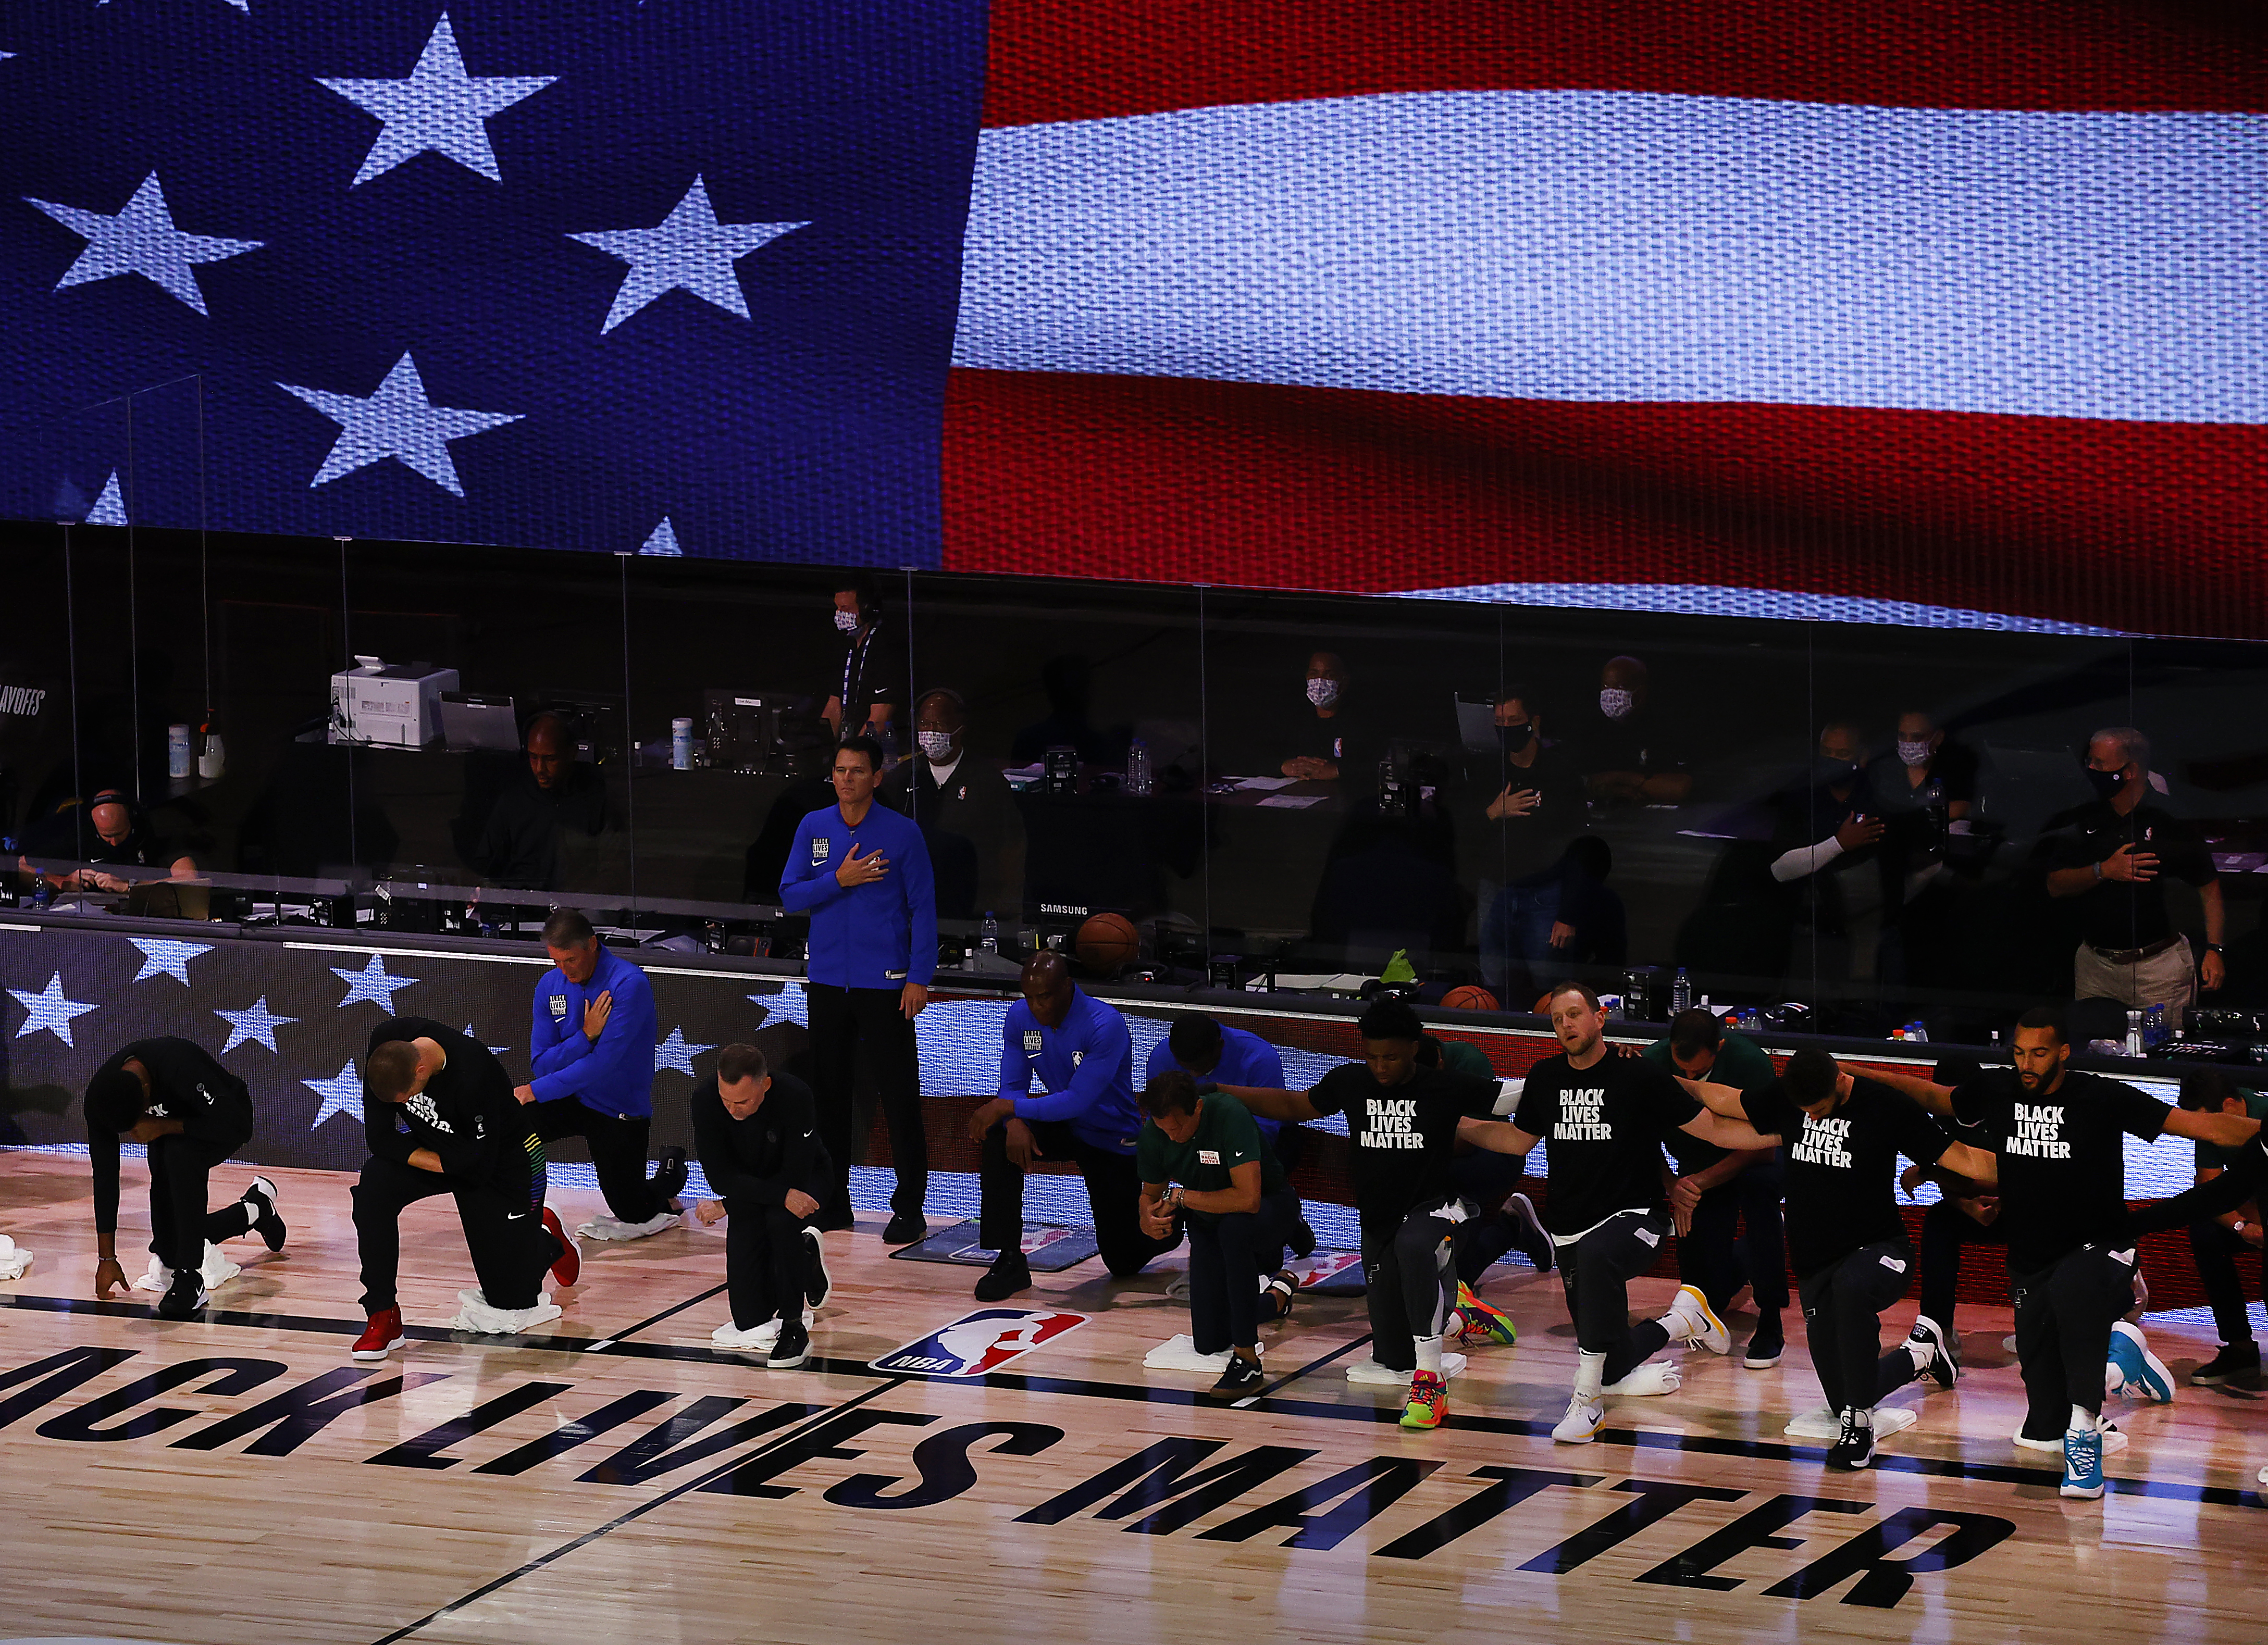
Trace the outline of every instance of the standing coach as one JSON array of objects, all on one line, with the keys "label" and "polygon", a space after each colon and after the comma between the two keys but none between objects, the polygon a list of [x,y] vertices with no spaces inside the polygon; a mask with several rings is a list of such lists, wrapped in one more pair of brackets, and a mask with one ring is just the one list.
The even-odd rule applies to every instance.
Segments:
[{"label": "standing coach", "polygon": [[932,873],[920,828],[912,819],[873,801],[882,753],[873,738],[854,735],[838,747],[831,773],[838,804],[808,814],[799,826],[780,886],[784,908],[811,916],[806,963],[808,1020],[821,1141],[836,1168],[818,1226],[825,1230],[854,1226],[846,1177],[854,1149],[852,1085],[857,1049],[863,1040],[873,1064],[897,1177],[885,1243],[909,1245],[926,1237],[927,1154],[914,1020],[925,1005],[936,964],[938,937]]}]

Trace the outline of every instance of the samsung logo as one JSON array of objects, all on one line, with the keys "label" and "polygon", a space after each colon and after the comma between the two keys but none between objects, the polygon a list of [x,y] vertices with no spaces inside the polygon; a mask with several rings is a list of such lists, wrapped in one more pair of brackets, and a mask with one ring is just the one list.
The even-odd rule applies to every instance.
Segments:
[{"label": "samsung logo", "polygon": [[1042,915],[1085,916],[1089,911],[1086,906],[1042,902],[1041,906]]}]

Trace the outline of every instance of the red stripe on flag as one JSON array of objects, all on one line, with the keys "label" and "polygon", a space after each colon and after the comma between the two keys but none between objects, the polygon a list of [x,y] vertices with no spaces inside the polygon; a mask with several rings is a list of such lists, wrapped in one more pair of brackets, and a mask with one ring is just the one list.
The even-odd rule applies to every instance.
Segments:
[{"label": "red stripe on flag", "polygon": [[1407,92],[1580,89],[1912,106],[2061,110],[2256,110],[2268,107],[2268,13],[2245,0],[1249,0],[1227,4],[1137,4],[1135,0],[992,0],[984,123],[1003,126],[1147,114],[1178,108]]},{"label": "red stripe on flag", "polygon": [[1561,403],[1060,373],[955,371],[948,384],[943,474],[946,569],[1373,592],[1511,582],[1699,584],[1925,603],[2159,633],[2268,638],[2268,429],[1742,404]]}]

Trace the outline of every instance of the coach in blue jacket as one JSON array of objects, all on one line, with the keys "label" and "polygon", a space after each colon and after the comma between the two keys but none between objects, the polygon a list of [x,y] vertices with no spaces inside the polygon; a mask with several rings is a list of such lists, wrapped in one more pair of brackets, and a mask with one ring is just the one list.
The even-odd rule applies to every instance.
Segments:
[{"label": "coach in blue jacket", "polygon": [[784,907],[810,914],[806,966],[809,1032],[821,1136],[836,1169],[832,1198],[817,1221],[822,1230],[852,1227],[846,1169],[863,1151],[853,1145],[853,1071],[858,1046],[865,1042],[875,1073],[896,1176],[885,1243],[907,1245],[924,1237],[928,1164],[914,1019],[925,1006],[936,964],[938,939],[932,867],[918,825],[874,799],[881,750],[873,739],[857,735],[838,747],[831,772],[838,804],[807,814],[799,826],[780,885]]},{"label": "coach in blue jacket", "polygon": [[556,909],[542,929],[552,967],[535,986],[531,1034],[532,1081],[514,1091],[520,1102],[533,1105],[537,1134],[547,1143],[574,1135],[585,1138],[609,1215],[578,1230],[587,1238],[625,1240],[644,1237],[674,1225],[688,1176],[685,1149],[667,1149],[652,1180],[646,1175],[658,1024],[651,984],[640,968],[603,945],[582,912]]},{"label": "coach in blue jacket", "polygon": [[[1025,1171],[1039,1158],[1074,1160],[1086,1183],[1100,1252],[1114,1277],[1130,1277],[1179,1242],[1179,1233],[1160,1240],[1142,1233],[1137,1220],[1141,1186],[1135,1150],[1144,1117],[1134,1092],[1130,1032],[1122,1014],[1075,987],[1062,955],[1049,951],[1033,956],[1021,973],[1022,999],[1005,1017],[1000,1095],[971,1113],[969,1135],[982,1144],[979,1243],[999,1253],[975,1288],[979,1300],[998,1301],[1028,1288],[1032,1276],[1021,1249]],[[1035,1074],[1045,1089],[1041,1095],[1031,1094]]]}]

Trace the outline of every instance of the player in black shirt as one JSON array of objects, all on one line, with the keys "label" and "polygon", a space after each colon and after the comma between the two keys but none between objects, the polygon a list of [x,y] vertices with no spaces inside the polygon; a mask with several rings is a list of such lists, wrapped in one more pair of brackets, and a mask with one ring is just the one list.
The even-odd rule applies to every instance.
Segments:
[{"label": "player in black shirt", "polygon": [[1510,1130],[1518,1152],[1548,1139],[1546,1227],[1553,1238],[1579,1348],[1578,1370],[1570,1405],[1552,1436],[1562,1443],[1589,1443],[1602,1424],[1604,1393],[1668,1393],[1680,1384],[1673,1367],[1646,1365],[1649,1356],[1673,1339],[1702,1344],[1719,1355],[1730,1351],[1730,1337],[1697,1289],[1682,1285],[1669,1312],[1633,1328],[1628,1318],[1628,1281],[1651,1267],[1672,1223],[1666,1208],[1661,1150],[1666,1136],[1679,1130],[1734,1151],[1771,1147],[1744,1122],[1712,1113],[1661,1069],[1641,1058],[1613,1054],[1606,1045],[1598,997],[1584,984],[1563,981],[1547,996],[1553,1026],[1564,1050],[1530,1069]]},{"label": "player in black shirt", "polygon": [[282,1249],[286,1235],[272,1181],[258,1176],[243,1198],[217,1212],[206,1210],[209,1173],[249,1140],[254,1123],[247,1087],[201,1046],[182,1038],[159,1037],[130,1042],[105,1062],[91,1081],[84,1098],[93,1179],[98,1251],[93,1294],[107,1301],[114,1286],[124,1291],[128,1283],[115,1254],[122,1135],[147,1145],[152,1265],[144,1286],[163,1292],[156,1310],[161,1318],[182,1319],[206,1304],[208,1289],[239,1270],[207,1247],[257,1231],[271,1251]]},{"label": "player in black shirt", "polygon": [[808,1353],[807,1308],[823,1302],[829,1286],[815,1219],[833,1181],[831,1162],[817,1134],[815,1101],[808,1086],[791,1075],[772,1072],[762,1051],[747,1044],[723,1046],[715,1072],[694,1088],[690,1120],[703,1174],[719,1198],[696,1208],[703,1226],[731,1216],[726,1234],[726,1272],[733,1320],[711,1336],[720,1348],[763,1351],[769,1369],[790,1369],[803,1363]]},{"label": "player in black shirt", "polygon": [[1443,1338],[1458,1295],[1453,1246],[1477,1208],[1457,1191],[1450,1164],[1457,1140],[1503,1153],[1526,1154],[1534,1145],[1511,1125],[1488,1119],[1499,1089],[1497,1083],[1421,1066],[1417,1060],[1424,1032],[1413,1010],[1397,1000],[1373,1002],[1359,1021],[1366,1062],[1334,1069],[1308,1092],[1222,1086],[1261,1117],[1292,1122],[1309,1121],[1343,1112],[1347,1115],[1373,1355],[1378,1364],[1412,1376],[1403,1426],[1436,1428],[1446,1414],[1442,1368]]},{"label": "player in black shirt", "polygon": [[1874,1458],[1875,1404],[1924,1373],[1948,1390],[1957,1380],[1957,1368],[1933,1327],[1886,1355],[1880,1354],[1880,1314],[1905,1293],[1914,1259],[1895,1199],[1898,1156],[1990,1183],[1995,1161],[1987,1151],[1955,1142],[1922,1107],[1880,1083],[1842,1071],[1825,1052],[1808,1048],[1794,1054],[1777,1083],[1742,1091],[1715,1083],[1697,1087],[1704,1101],[1719,1113],[1739,1115],[1784,1147],[1787,1237],[1815,1369],[1840,1430],[1825,1459],[1831,1469],[1863,1470]]},{"label": "player in black shirt", "polygon": [[487,1046],[431,1018],[400,1017],[381,1024],[372,1032],[364,1070],[364,1127],[371,1154],[352,1192],[368,1326],[351,1348],[355,1359],[381,1359],[405,1339],[396,1293],[400,1213],[409,1203],[444,1193],[453,1194],[480,1288],[460,1295],[466,1327],[490,1333],[515,1333],[559,1313],[540,1288],[547,1267],[556,1285],[571,1286],[579,1274],[579,1251],[543,1202],[546,1182],[543,1153],[528,1110],[514,1100],[512,1080]]}]

